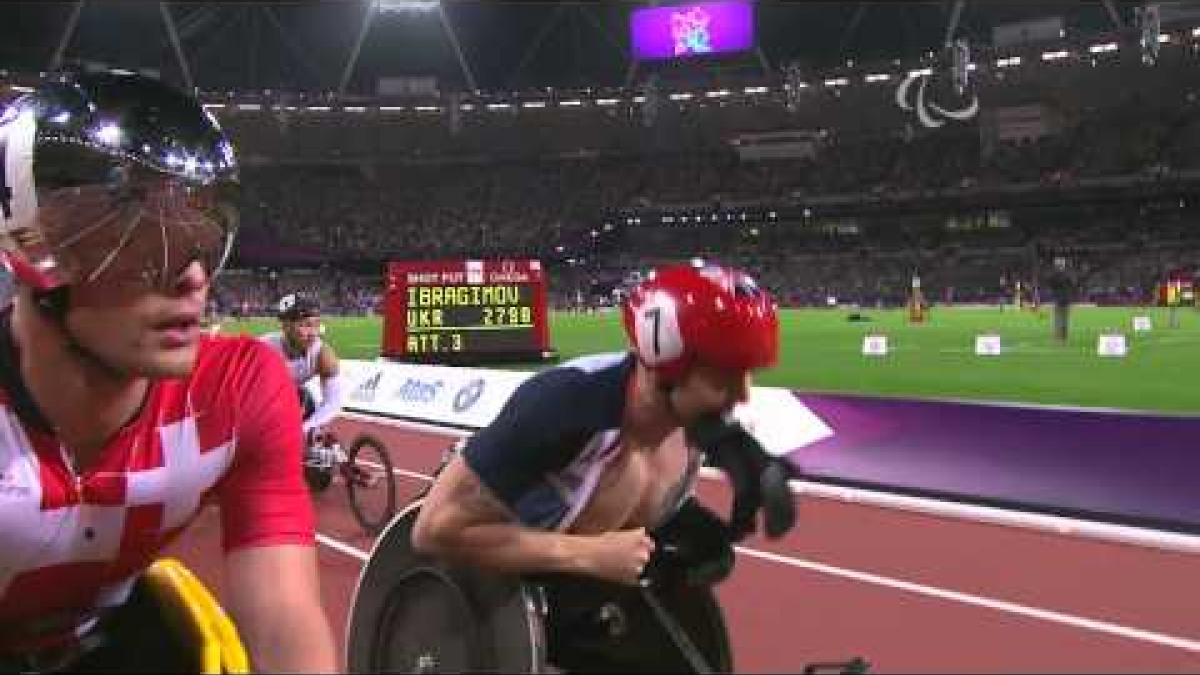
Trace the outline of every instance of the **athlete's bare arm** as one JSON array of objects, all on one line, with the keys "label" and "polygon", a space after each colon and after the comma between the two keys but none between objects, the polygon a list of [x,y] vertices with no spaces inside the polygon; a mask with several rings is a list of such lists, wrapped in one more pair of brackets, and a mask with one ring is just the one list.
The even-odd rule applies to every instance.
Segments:
[{"label": "athlete's bare arm", "polygon": [[338,659],[331,631],[321,601],[315,549],[310,546],[278,545],[242,548],[228,554],[225,567],[226,601],[257,672],[339,672]]},{"label": "athlete's bare arm", "polygon": [[303,429],[307,432],[313,429],[322,428],[334,419],[341,409],[342,400],[339,359],[332,347],[327,344],[322,344],[315,369],[321,383],[321,403],[312,414],[303,424]]},{"label": "athlete's bare arm", "polygon": [[413,545],[419,551],[510,574],[535,573],[566,573],[587,575],[627,584],[635,584],[653,549],[653,541],[642,528],[591,535],[571,534],[533,529],[518,522],[507,508],[496,499],[468,466],[461,455],[457,455],[443,470],[429,492],[414,524]]},{"label": "athlete's bare arm", "polygon": [[334,349],[328,343],[323,343],[317,360],[316,369],[317,375],[323,380],[334,377],[339,373],[340,365],[340,360]]}]

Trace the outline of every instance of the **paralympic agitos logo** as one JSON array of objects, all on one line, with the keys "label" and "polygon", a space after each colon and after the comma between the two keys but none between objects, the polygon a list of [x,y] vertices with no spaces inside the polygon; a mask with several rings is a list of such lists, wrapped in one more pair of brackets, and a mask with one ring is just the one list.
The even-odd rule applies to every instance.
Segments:
[{"label": "paralympic agitos logo", "polygon": [[[939,94],[963,98],[954,94],[952,87],[938,87],[927,72],[911,71],[898,86],[895,92],[895,103],[904,111],[915,111],[920,122],[925,128],[937,128],[942,126],[948,121],[965,121],[974,117],[979,112],[979,103],[978,96],[971,92],[970,102],[960,107],[946,106],[938,102]],[[915,82],[917,85],[914,100],[910,102],[910,92]]]}]

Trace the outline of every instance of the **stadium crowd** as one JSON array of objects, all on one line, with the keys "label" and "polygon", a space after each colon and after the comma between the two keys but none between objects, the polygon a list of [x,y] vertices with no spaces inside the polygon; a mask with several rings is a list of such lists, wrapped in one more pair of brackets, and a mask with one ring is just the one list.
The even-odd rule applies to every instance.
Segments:
[{"label": "stadium crowd", "polygon": [[[653,121],[631,106],[502,114],[480,113],[448,125],[436,115],[401,119],[229,114],[225,120],[248,156],[238,272],[222,280],[218,301],[224,309],[254,313],[282,291],[311,286],[338,312],[366,312],[378,301],[384,260],[535,257],[551,266],[552,297],[558,305],[602,302],[625,275],[664,257],[712,256],[753,269],[786,305],[826,305],[833,299],[871,305],[902,303],[917,275],[930,302],[1011,301],[1015,284],[1034,285],[1054,254],[1068,253],[1083,302],[1145,302],[1167,270],[1195,267],[1200,260],[1199,209],[1187,199],[1200,179],[1200,84],[1191,58],[1146,71],[1135,65],[1048,71],[1006,85],[994,80],[981,89],[993,107],[1040,102],[1033,128],[1005,127],[999,111],[984,111],[975,121],[928,130],[898,112],[887,91],[814,94],[811,109],[797,111],[775,99],[743,104],[666,104]],[[735,139],[801,126],[815,130],[810,148],[783,158],[750,160]],[[1115,92],[1106,86],[1115,77],[1130,84]],[[333,273],[292,272],[322,266]]]}]

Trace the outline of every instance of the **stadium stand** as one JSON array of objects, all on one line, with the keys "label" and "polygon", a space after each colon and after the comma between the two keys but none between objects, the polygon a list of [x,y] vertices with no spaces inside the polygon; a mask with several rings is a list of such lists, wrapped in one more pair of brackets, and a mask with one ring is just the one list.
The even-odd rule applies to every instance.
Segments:
[{"label": "stadium stand", "polygon": [[[1007,302],[1017,281],[1033,284],[1053,253],[1069,252],[1084,274],[1080,300],[1100,303],[1149,302],[1165,269],[1194,268],[1200,259],[1195,190],[1200,179],[1200,37],[1181,32],[1150,69],[1128,45],[1116,53],[1088,55],[1085,45],[1106,39],[1102,33],[1076,38],[1071,58],[1060,64],[1030,53],[1017,69],[984,62],[972,81],[984,109],[972,122],[927,129],[893,102],[894,84],[819,85],[820,79],[896,69],[896,63],[866,63],[816,74],[796,105],[781,75],[724,78],[704,70],[664,84],[678,95],[660,102],[651,121],[634,88],[475,93],[469,100],[444,95],[401,107],[364,97],[329,100],[287,91],[210,93],[210,107],[235,137],[245,160],[243,227],[233,273],[222,280],[216,299],[223,312],[260,312],[281,288],[303,283],[345,313],[369,311],[377,300],[380,265],[392,259],[538,257],[555,269],[552,300],[558,306],[604,302],[627,274],[661,259],[711,255],[751,268],[788,305],[825,305],[830,298],[869,305],[902,305],[913,274],[920,274],[932,302]],[[807,148],[788,157],[754,160],[747,154],[771,133],[806,132]],[[546,106],[525,107],[535,97]]]}]

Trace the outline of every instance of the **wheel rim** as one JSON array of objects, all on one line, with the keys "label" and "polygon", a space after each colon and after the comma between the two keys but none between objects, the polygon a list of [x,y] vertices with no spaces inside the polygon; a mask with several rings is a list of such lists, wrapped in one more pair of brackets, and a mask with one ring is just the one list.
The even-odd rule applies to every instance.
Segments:
[{"label": "wheel rim", "polygon": [[[356,441],[348,454],[346,483],[352,509],[361,526],[370,533],[377,534],[387,523],[395,512],[396,488],[390,457],[382,444],[367,436]],[[373,484],[368,485],[359,480],[356,474],[359,470],[368,472],[374,479]]]}]

